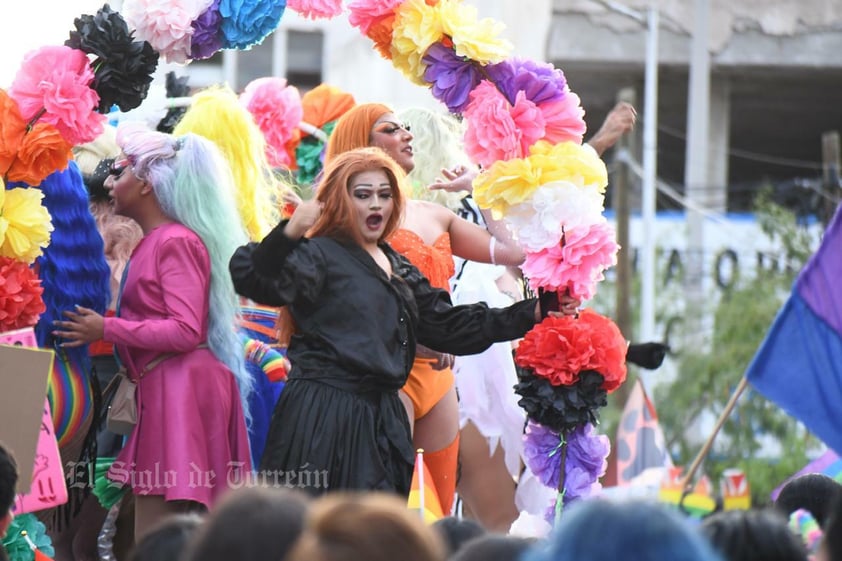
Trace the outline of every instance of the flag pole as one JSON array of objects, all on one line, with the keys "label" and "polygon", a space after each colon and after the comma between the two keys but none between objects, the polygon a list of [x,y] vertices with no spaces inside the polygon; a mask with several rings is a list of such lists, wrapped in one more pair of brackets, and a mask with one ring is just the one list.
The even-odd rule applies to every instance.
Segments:
[{"label": "flag pole", "polygon": [[743,376],[739,384],[731,396],[723,411],[717,421],[712,432],[703,446],[695,458],[681,484],[682,495],[679,503],[679,507],[688,493],[691,482],[702,462],[708,454],[716,437],[727,419],[730,415],[735,407],[739,398],[748,386],[748,380],[746,376]]},{"label": "flag pole", "polygon": [[423,458],[424,450],[421,448],[417,449],[416,466],[416,470],[418,471],[419,483],[419,503],[420,509],[419,509],[421,521],[425,523],[425,492],[424,469]]}]

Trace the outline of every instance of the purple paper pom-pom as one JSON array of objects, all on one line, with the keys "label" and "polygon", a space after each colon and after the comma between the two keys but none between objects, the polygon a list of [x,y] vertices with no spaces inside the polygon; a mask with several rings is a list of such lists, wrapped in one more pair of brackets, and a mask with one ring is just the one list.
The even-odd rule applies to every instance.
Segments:
[{"label": "purple paper pom-pom", "polygon": [[491,80],[513,104],[518,91],[523,91],[528,99],[537,105],[547,102],[556,101],[560,99],[565,95],[566,79],[562,71],[548,63],[538,62],[528,59],[515,58],[492,65],[487,67],[487,72]]},{"label": "purple paper pom-pom", "polygon": [[222,16],[219,10],[220,0],[214,0],[212,4],[195,20],[192,22],[193,34],[191,40],[191,58],[198,60],[205,59],[210,57],[222,48],[222,37],[220,29],[222,22]]},{"label": "purple paper pom-pom", "polygon": [[440,43],[434,43],[427,51],[423,58],[423,62],[426,66],[424,80],[432,85],[432,93],[434,97],[445,104],[451,113],[461,113],[468,104],[470,92],[479,84],[482,78],[479,70],[473,61],[459,56],[450,48]]}]

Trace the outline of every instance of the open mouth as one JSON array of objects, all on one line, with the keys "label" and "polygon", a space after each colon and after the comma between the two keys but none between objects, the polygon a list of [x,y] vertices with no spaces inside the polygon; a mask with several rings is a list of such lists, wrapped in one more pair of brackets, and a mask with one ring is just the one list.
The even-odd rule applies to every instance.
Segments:
[{"label": "open mouth", "polygon": [[380,228],[383,223],[383,219],[382,215],[375,214],[367,217],[366,222],[366,226],[371,230],[376,230]]}]

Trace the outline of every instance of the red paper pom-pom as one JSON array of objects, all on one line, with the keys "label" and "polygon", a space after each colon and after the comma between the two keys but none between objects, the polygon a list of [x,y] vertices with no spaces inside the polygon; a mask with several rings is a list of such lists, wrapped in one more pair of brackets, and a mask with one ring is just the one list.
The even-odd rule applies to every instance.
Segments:
[{"label": "red paper pom-pom", "polygon": [[36,324],[40,315],[46,308],[42,298],[43,289],[40,285],[40,281],[30,267],[25,263],[6,257],[0,257],[0,332],[18,329],[32,326]]},{"label": "red paper pom-pom", "polygon": [[548,379],[554,385],[572,385],[578,381],[580,371],[591,370],[600,373],[604,378],[603,388],[610,393],[622,384],[626,376],[625,354],[627,345],[622,333],[613,321],[589,309],[581,312],[578,318],[567,316],[558,318],[549,317],[528,332],[517,348],[515,359],[518,366],[530,369],[538,376]]}]

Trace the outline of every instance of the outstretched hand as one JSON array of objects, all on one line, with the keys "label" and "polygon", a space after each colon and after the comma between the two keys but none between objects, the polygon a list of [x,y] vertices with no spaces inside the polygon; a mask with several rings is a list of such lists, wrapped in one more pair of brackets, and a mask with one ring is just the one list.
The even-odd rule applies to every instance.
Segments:
[{"label": "outstretched hand", "polygon": [[434,183],[427,187],[431,190],[443,190],[449,192],[457,192],[466,191],[471,194],[473,188],[472,184],[473,180],[477,175],[478,170],[461,165],[457,165],[450,169],[444,168],[441,171],[442,177],[436,179]]},{"label": "outstretched hand", "polygon": [[63,315],[69,319],[65,321],[54,320],[53,325],[61,329],[52,332],[53,336],[69,340],[61,344],[61,346],[70,348],[77,347],[102,339],[104,334],[104,318],[95,311],[81,306],[76,306],[75,311],[64,311]]},{"label": "outstretched hand", "polygon": [[595,135],[588,142],[596,151],[600,156],[607,150],[613,146],[623,135],[631,131],[634,127],[636,120],[636,111],[632,105],[626,102],[618,102],[608,114],[602,125]]}]

